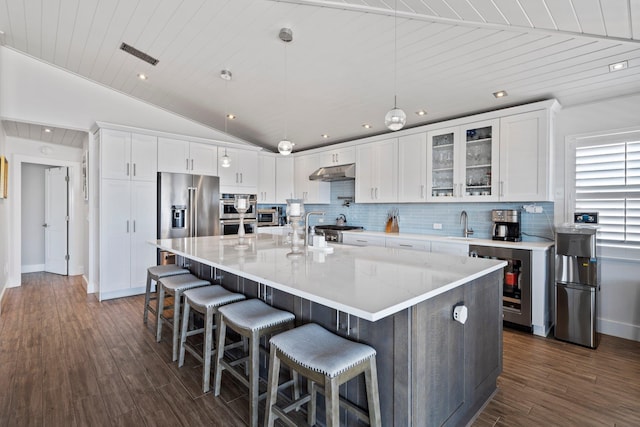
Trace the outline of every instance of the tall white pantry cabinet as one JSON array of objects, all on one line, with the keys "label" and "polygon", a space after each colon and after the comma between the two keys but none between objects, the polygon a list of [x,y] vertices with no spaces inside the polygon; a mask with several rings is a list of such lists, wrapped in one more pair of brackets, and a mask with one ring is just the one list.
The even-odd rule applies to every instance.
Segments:
[{"label": "tall white pantry cabinet", "polygon": [[99,208],[99,299],[102,300],[144,293],[147,267],[156,264],[156,249],[146,242],[156,239],[157,159],[157,137],[110,129],[100,129],[97,134],[100,155]]}]

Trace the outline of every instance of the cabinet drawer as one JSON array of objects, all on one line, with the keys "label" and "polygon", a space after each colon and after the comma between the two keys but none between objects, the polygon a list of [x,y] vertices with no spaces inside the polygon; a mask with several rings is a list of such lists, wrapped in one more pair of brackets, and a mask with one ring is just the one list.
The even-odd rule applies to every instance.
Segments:
[{"label": "cabinet drawer", "polygon": [[343,243],[346,244],[356,246],[376,246],[385,247],[385,237],[369,236],[360,236],[354,233],[355,234],[343,234]]},{"label": "cabinet drawer", "polygon": [[408,239],[388,237],[386,239],[386,247],[390,248],[407,249],[423,251],[427,252],[431,251],[431,242],[422,240],[414,239]]}]

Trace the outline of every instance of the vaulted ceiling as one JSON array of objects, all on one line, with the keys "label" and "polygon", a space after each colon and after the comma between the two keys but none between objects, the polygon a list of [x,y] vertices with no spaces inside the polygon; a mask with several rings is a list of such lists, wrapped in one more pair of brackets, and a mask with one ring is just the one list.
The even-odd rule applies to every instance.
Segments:
[{"label": "vaulted ceiling", "polygon": [[[408,115],[407,127],[553,97],[565,106],[640,92],[640,0],[289,0],[0,0],[0,26],[6,46],[94,81],[212,127],[273,150],[286,135],[299,150],[385,132],[384,115],[393,105],[395,92],[398,104]],[[118,49],[124,41],[160,61],[155,67]],[[277,36],[283,26],[293,29],[293,41],[285,45]],[[610,73],[609,65],[627,60],[628,68]],[[219,78],[223,68],[232,71],[232,81]],[[508,96],[497,100],[491,93],[506,89]],[[238,118],[224,122],[225,113],[234,113]],[[137,77],[142,73],[149,77],[143,81]],[[428,113],[422,116],[415,114],[422,109]]]}]

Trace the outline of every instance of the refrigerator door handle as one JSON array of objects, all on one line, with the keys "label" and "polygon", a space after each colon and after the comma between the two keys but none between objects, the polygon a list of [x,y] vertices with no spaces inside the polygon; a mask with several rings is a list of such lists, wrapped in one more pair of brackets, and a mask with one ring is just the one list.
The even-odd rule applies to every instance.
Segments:
[{"label": "refrigerator door handle", "polygon": [[196,186],[193,190],[193,220],[192,225],[193,223],[193,231],[192,236],[194,237],[198,237],[197,235],[198,231],[195,222],[198,217],[198,206],[197,193],[198,189]]}]

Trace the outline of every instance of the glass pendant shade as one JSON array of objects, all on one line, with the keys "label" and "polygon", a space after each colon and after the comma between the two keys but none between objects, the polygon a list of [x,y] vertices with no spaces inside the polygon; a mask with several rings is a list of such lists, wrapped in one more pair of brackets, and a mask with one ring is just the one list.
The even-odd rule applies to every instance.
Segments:
[{"label": "glass pendant shade", "polygon": [[287,155],[291,154],[293,147],[293,143],[290,141],[285,139],[280,141],[278,145],[278,149],[279,153],[283,155]]},{"label": "glass pendant shade", "polygon": [[225,148],[225,153],[223,157],[221,159],[221,167],[226,168],[230,167],[231,165],[231,159],[227,154],[226,150]]},{"label": "glass pendant shade", "polygon": [[389,111],[385,116],[385,124],[388,129],[395,131],[402,129],[406,123],[407,116],[405,112],[401,109],[394,105],[394,108]]}]

